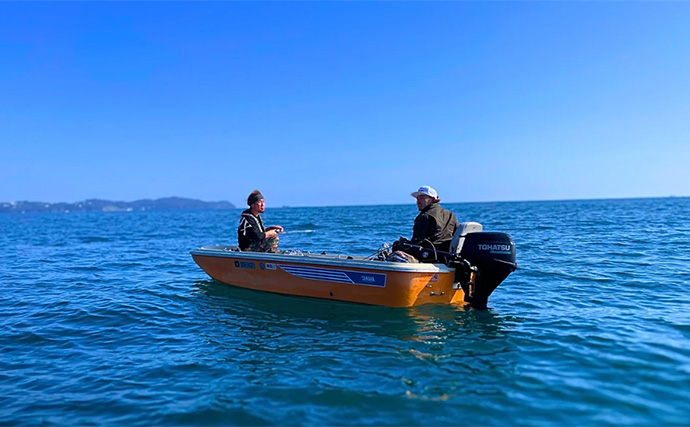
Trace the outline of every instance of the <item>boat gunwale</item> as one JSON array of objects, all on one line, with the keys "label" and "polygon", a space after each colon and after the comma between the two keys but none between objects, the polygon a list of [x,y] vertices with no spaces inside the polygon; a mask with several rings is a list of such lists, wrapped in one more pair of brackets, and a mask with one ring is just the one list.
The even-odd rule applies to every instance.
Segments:
[{"label": "boat gunwale", "polygon": [[190,251],[192,255],[227,258],[242,258],[270,262],[287,262],[303,264],[314,264],[335,267],[361,268],[361,269],[419,273],[447,273],[455,271],[444,264],[422,263],[398,263],[374,260],[338,258],[336,257],[346,255],[328,255],[304,253],[299,255],[295,254],[280,254],[264,252],[234,251],[224,249],[233,247],[231,246],[207,246]]}]

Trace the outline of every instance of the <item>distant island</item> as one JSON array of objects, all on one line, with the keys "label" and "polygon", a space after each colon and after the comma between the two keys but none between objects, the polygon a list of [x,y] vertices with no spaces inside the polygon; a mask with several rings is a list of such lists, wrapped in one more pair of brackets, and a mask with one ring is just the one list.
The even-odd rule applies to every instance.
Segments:
[{"label": "distant island", "polygon": [[53,203],[22,201],[14,202],[0,202],[0,213],[49,212],[118,212],[164,210],[220,210],[237,209],[232,203],[226,201],[210,202],[178,197],[168,197],[166,198],[137,200],[132,202],[114,201],[95,199],[89,199],[81,202],[71,203]]}]

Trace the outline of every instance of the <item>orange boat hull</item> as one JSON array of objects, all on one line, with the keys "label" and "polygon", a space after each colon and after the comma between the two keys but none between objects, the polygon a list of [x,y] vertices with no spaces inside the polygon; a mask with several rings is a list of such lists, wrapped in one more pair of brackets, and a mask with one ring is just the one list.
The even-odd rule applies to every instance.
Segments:
[{"label": "orange boat hull", "polygon": [[358,259],[329,258],[317,255],[301,256],[231,251],[217,248],[213,249],[202,248],[192,252],[193,259],[211,278],[226,284],[245,288],[284,294],[394,307],[407,307],[432,303],[439,304],[464,303],[464,292],[460,289],[454,289],[454,270],[441,265],[391,263]]}]

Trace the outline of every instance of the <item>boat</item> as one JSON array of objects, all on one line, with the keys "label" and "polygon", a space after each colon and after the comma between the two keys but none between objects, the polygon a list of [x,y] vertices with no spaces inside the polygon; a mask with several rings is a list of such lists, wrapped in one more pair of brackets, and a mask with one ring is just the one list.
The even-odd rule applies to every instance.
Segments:
[{"label": "boat", "polygon": [[385,246],[375,254],[369,257],[323,253],[306,253],[296,250],[273,253],[242,251],[233,246],[207,246],[191,251],[194,261],[213,279],[232,286],[283,294],[393,307],[408,307],[426,304],[467,304],[479,308],[486,308],[489,297],[500,283],[517,268],[515,246],[511,236],[500,232],[484,232],[481,224],[474,222],[460,224],[451,242],[449,252],[439,251],[432,247],[416,246],[402,241],[398,247],[408,250],[424,262],[416,263],[386,261],[390,251]]}]

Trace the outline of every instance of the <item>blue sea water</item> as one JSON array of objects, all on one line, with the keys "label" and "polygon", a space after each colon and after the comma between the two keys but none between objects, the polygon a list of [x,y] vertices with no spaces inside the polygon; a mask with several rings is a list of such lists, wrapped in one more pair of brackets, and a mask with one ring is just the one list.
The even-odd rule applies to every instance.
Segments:
[{"label": "blue sea water", "polygon": [[[510,232],[517,246],[519,268],[494,293],[485,312],[457,306],[426,306],[398,309],[277,295],[235,288],[213,281],[192,262],[189,251],[205,244],[234,244],[239,211],[24,214],[0,214],[0,425],[526,425],[633,425],[690,425],[690,198],[446,204],[460,219],[483,222],[486,230]],[[282,249],[370,255],[382,244],[410,234],[416,210],[413,204],[402,206],[300,208],[268,208],[265,222],[285,226]]]}]

